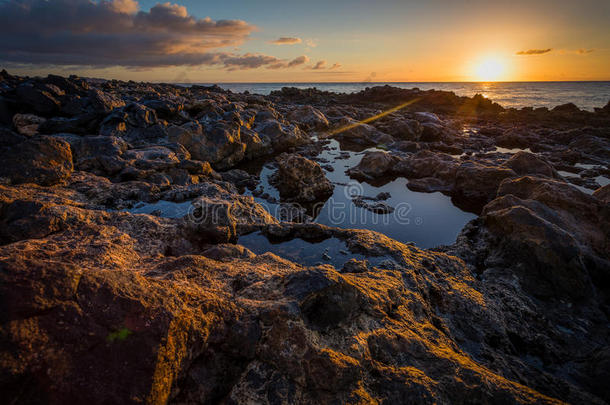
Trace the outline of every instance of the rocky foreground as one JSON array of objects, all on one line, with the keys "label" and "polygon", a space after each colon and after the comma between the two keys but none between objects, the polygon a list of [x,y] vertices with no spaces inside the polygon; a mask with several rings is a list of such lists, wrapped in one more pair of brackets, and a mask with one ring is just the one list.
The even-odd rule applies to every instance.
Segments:
[{"label": "rocky foreground", "polygon": [[[507,110],[482,97],[457,97],[453,93],[377,87],[350,95],[287,88],[267,96],[230,93],[219,88],[110,81],[89,81],[75,77],[20,78],[1,72],[0,83],[0,397],[8,404],[231,403],[610,403],[610,305],[610,186],[597,183],[610,175],[610,104],[589,113],[569,104],[551,109]],[[456,205],[479,215],[465,227],[454,245],[425,250],[364,230],[350,230],[321,226],[301,211],[288,220],[274,217],[244,191],[256,189],[258,178],[241,169],[249,162],[274,160],[277,170],[271,179],[280,192],[282,205],[325,201],[334,189],[314,157],[329,138],[360,147],[378,146],[347,172],[356,180],[382,182],[405,176],[413,190],[449,194]],[[315,241],[337,238],[366,260],[350,259],[340,269],[328,264],[307,267],[269,253],[257,255],[235,242],[240,236],[256,231],[276,240],[301,239]],[[128,213],[129,207],[160,200],[193,203],[189,215],[180,218]],[[410,100],[410,105],[363,125],[359,122]]]}]

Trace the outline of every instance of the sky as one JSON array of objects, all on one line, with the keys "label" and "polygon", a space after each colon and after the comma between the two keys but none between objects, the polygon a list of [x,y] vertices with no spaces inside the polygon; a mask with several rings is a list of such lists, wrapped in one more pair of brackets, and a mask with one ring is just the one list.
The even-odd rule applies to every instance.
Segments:
[{"label": "sky", "polygon": [[242,1],[229,0],[215,1],[176,0],[171,2],[138,0],[0,0],[0,66],[15,74],[44,75],[51,73],[146,81],[181,82],[308,82],[479,81],[525,81],[610,80],[610,0],[528,0],[468,1],[448,0],[408,1],[311,0],[307,1],[274,0]]}]

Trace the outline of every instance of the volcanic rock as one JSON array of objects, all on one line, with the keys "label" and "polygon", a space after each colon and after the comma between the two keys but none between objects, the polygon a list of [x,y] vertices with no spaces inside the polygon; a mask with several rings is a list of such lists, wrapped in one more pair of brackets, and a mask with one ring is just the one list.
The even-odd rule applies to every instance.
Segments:
[{"label": "volcanic rock", "polygon": [[315,162],[295,154],[283,154],[275,158],[279,168],[270,179],[280,192],[281,198],[289,201],[304,202],[304,203],[325,200],[332,195],[334,187],[325,176],[321,167]]}]

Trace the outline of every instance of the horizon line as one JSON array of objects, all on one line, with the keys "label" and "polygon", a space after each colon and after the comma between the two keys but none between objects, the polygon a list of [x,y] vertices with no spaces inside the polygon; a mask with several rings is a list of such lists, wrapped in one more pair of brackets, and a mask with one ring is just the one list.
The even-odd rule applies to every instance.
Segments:
[{"label": "horizon line", "polygon": [[[318,83],[323,84],[357,83],[366,84],[386,84],[409,83],[476,83],[480,84],[491,83],[579,83],[588,82],[593,83],[606,82],[610,82],[610,79],[602,79],[598,80],[530,80],[498,81],[424,81],[377,81],[373,82],[365,81],[276,81],[272,82],[266,81],[200,81],[185,82],[175,81],[170,82],[166,81],[147,81],[151,83],[182,84],[265,84],[279,84],[283,83],[292,84],[314,84]],[[130,80],[114,79],[103,79],[106,80],[115,80],[128,81]]]}]

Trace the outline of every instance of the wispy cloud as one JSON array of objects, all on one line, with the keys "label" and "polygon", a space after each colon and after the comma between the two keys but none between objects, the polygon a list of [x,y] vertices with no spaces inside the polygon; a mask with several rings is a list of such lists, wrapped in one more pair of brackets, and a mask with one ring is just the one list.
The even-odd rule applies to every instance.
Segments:
[{"label": "wispy cloud", "polygon": [[307,39],[306,38],[305,43],[308,47],[313,48],[317,47],[317,41],[313,39]]},{"label": "wispy cloud", "polygon": [[276,45],[291,45],[298,44],[302,42],[301,38],[295,37],[281,37],[277,39],[269,42]]},{"label": "wispy cloud", "polygon": [[595,49],[579,49],[575,52],[581,55],[589,54],[595,51],[593,50]]},{"label": "wispy cloud", "polygon": [[333,70],[338,69],[342,67],[342,65],[338,63],[334,63],[329,69],[329,70]]},{"label": "wispy cloud", "polygon": [[540,55],[548,53],[552,51],[552,48],[548,48],[544,49],[531,49],[523,51],[519,51],[515,53],[518,55]]},{"label": "wispy cloud", "polygon": [[209,18],[197,18],[190,15],[185,7],[167,2],[153,6],[149,11],[141,11],[136,0],[105,0],[97,2],[89,0],[9,0],[0,2],[0,60],[7,62],[38,64],[69,65],[102,67],[119,66],[135,68],[185,65],[221,65],[229,69],[241,69],[258,67],[279,62],[276,57],[256,54],[237,55],[218,51],[219,48],[240,45],[257,27],[241,20],[213,20]]}]

